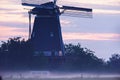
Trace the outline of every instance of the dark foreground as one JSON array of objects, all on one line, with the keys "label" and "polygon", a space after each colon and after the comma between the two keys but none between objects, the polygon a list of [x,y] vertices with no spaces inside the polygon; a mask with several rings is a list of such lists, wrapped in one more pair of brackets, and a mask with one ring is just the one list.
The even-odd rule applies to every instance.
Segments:
[{"label": "dark foreground", "polygon": [[20,72],[14,71],[16,72],[11,71],[13,72],[4,72],[0,73],[0,75],[1,75],[3,79],[1,80],[120,80],[120,74],[111,74],[109,73],[110,74],[106,73],[108,74],[103,73],[105,74],[101,73],[69,73],[65,72],[67,73],[63,72],[65,73],[57,72],[43,71],[24,71]]}]

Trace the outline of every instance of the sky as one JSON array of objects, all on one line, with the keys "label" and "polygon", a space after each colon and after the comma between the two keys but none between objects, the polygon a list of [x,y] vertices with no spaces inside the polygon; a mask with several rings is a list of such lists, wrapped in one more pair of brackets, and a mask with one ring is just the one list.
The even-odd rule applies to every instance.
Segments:
[{"label": "sky", "polygon": [[[79,43],[83,46],[81,47],[86,47],[91,50],[95,52],[94,54],[98,57],[107,60],[111,55],[112,54],[116,53],[120,54],[120,0],[73,0],[58,0],[57,4],[60,5],[66,5],[79,7],[83,7],[92,8],[93,10],[93,18],[72,17],[70,16],[60,16],[62,32],[64,43],[71,43],[75,44]],[[12,37],[18,37],[18,36],[22,37],[26,39],[28,38],[28,16],[27,12],[28,10],[23,8],[27,8],[21,5],[21,0],[0,0],[0,41],[5,41]],[[32,23],[34,20],[34,15],[32,18]]]}]

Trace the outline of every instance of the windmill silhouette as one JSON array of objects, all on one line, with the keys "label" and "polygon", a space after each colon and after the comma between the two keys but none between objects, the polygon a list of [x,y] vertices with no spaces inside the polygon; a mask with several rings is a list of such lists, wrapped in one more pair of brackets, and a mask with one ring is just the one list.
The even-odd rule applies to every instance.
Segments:
[{"label": "windmill silhouette", "polygon": [[[61,29],[59,16],[62,14],[64,14],[70,16],[73,14],[75,14],[74,16],[80,15],[81,17],[85,17],[89,18],[93,16],[91,16],[92,10],[93,9],[85,8],[69,6],[63,6],[61,7],[56,4],[57,0],[49,1],[51,0],[22,0],[22,5],[25,6],[31,6],[35,7],[28,12],[29,14],[29,38],[32,42],[32,43],[34,50],[35,53],[43,53],[48,56],[52,55],[59,56],[63,56],[64,54],[64,46],[63,42],[62,37]],[[33,30],[31,30],[31,14],[36,15],[35,18],[33,28]]]}]

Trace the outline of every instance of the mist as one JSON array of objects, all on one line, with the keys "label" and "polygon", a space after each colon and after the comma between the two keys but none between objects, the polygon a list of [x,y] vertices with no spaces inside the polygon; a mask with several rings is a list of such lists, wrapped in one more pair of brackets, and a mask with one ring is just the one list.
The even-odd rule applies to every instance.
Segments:
[{"label": "mist", "polygon": [[2,75],[3,80],[120,80],[120,74],[114,74],[110,73],[112,74],[106,73],[93,73],[87,72],[89,73],[85,72],[59,72],[53,71],[55,72],[51,71],[5,71],[3,72],[4,71],[0,72],[1,77]]}]

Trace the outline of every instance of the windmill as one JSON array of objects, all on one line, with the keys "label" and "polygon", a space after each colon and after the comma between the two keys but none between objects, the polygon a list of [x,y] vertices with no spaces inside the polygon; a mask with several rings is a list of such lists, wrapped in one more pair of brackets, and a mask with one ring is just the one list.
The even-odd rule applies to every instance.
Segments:
[{"label": "windmill", "polygon": [[[65,5],[61,6],[61,7],[56,4],[57,2],[57,0],[49,1],[51,0],[22,0],[22,5],[25,6],[30,6],[35,7],[28,12],[29,14],[29,38],[32,42],[35,54],[36,53],[41,53],[41,52],[48,56],[53,55],[57,56],[61,56],[64,55],[64,47],[62,37],[60,22],[59,16],[62,14],[70,16],[74,14],[74,16],[77,16],[78,15],[82,17],[86,17],[89,18],[93,16],[91,16],[92,10],[93,9],[85,8],[69,6],[63,6]],[[33,26],[33,30],[31,30],[31,14],[35,15],[34,25]]]}]

